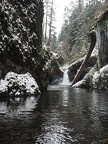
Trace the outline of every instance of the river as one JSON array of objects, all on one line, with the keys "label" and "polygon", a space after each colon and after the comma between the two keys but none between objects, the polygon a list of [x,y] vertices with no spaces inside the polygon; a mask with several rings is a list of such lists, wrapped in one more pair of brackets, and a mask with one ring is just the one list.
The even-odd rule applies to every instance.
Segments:
[{"label": "river", "polygon": [[74,89],[69,86],[53,85],[48,87],[48,92],[43,93],[39,98],[33,97],[35,96],[30,97],[9,99],[4,98],[0,99],[0,144],[73,144],[107,144],[108,142],[108,91],[94,91],[82,89]]},{"label": "river", "polygon": [[70,83],[67,74],[67,69],[64,70],[64,75],[63,79],[59,84],[55,85],[51,85],[48,87],[48,91],[42,94],[38,97],[33,96],[29,97],[18,98],[0,98],[0,144],[108,144],[108,91],[100,91],[84,89],[74,88],[70,87]]}]

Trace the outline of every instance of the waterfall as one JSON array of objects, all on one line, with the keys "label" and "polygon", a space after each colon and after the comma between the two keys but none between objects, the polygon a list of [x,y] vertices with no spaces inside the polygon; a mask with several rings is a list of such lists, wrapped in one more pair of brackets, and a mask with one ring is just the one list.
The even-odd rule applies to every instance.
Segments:
[{"label": "waterfall", "polygon": [[61,68],[64,73],[63,75],[63,79],[61,83],[58,85],[70,85],[72,83],[69,81],[68,72],[68,68],[69,67],[65,66]]}]

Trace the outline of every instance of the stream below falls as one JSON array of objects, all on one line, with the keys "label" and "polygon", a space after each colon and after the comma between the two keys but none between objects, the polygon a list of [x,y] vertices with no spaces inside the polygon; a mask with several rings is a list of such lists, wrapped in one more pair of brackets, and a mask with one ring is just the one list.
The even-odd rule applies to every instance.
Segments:
[{"label": "stream below falls", "polygon": [[83,89],[75,89],[68,86],[52,85],[48,87],[48,91],[42,94],[39,99],[34,96],[22,98],[17,98],[11,99],[13,98],[6,99],[4,98],[0,99],[0,144],[108,144],[108,91],[95,91]]}]

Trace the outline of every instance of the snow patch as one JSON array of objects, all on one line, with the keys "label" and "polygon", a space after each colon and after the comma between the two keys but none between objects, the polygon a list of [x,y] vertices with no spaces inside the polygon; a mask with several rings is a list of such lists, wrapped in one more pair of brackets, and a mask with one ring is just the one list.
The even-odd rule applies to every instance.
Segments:
[{"label": "snow patch", "polygon": [[93,78],[96,79],[100,76],[100,73],[98,71],[94,73]]},{"label": "snow patch", "polygon": [[98,71],[95,72],[92,79],[93,88],[103,89],[107,89],[108,77],[108,63],[107,65],[103,67]]},{"label": "snow patch", "polygon": [[26,74],[17,74],[13,72],[9,72],[5,77],[5,79],[0,81],[0,94],[8,94],[13,96],[14,94],[15,96],[22,95],[33,95],[38,93],[38,94],[40,93],[39,88],[35,80],[30,73],[27,72]]},{"label": "snow patch", "polygon": [[107,65],[103,67],[100,69],[100,73],[102,73],[106,71],[108,71],[108,63]]},{"label": "snow patch", "polygon": [[85,85],[85,80],[80,80],[82,81],[79,81],[73,85],[71,86],[74,87],[81,87],[84,83]]}]

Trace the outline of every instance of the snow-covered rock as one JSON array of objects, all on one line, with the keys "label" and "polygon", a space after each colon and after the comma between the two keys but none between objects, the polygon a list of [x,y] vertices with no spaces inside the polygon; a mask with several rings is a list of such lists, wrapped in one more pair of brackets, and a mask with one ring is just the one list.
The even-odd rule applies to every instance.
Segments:
[{"label": "snow-covered rock", "polygon": [[17,74],[13,72],[9,72],[5,77],[5,79],[0,81],[0,94],[7,94],[11,96],[27,95],[31,95],[40,94],[40,91],[38,86],[35,80],[30,73],[22,74]]},{"label": "snow-covered rock", "polygon": [[92,69],[82,80],[77,82],[77,83],[72,86],[73,87],[86,88],[101,89],[102,90],[103,89],[107,90],[108,88],[108,63],[106,66],[102,67],[99,71],[95,71],[95,68]]},{"label": "snow-covered rock", "polygon": [[92,79],[92,84],[94,89],[108,89],[108,63],[107,65],[103,67],[98,71],[95,72]]},{"label": "snow-covered rock", "polygon": [[87,87],[86,82],[83,78],[81,81],[79,81],[72,86],[73,87],[82,88],[86,88]]}]

